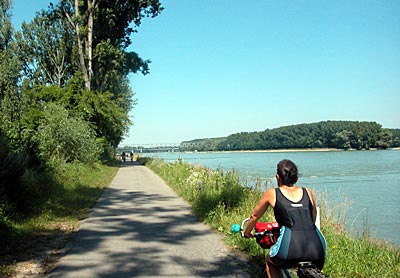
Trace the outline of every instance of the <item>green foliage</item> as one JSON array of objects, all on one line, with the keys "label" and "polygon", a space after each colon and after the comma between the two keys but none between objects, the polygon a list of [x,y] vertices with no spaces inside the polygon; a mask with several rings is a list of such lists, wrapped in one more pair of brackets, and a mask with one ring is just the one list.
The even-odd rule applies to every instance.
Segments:
[{"label": "green foliage", "polygon": [[[9,45],[11,41],[12,37],[12,31],[13,33],[11,22],[11,15],[10,10],[11,2],[8,0],[0,0],[0,51],[6,49]],[[1,60],[2,62],[5,60]]]},{"label": "green foliage", "polygon": [[51,182],[51,185],[48,189],[47,200],[44,204],[43,211],[47,216],[48,219],[54,219],[67,217],[74,221],[82,219],[87,216],[88,209],[93,206],[106,186],[108,186],[118,169],[98,164],[85,164],[77,162],[69,163],[59,162],[53,168],[51,173],[49,173],[48,178]]},{"label": "green foliage", "polygon": [[21,202],[22,197],[21,193],[25,192],[24,186],[21,179],[25,171],[25,159],[22,153],[18,153],[12,150],[9,145],[8,140],[1,132],[1,128],[0,131],[0,202],[0,219],[2,215],[6,215],[12,213],[13,209],[15,208],[19,210],[25,207]]},{"label": "green foliage", "polygon": [[5,96],[10,94],[14,92],[17,86],[19,75],[20,66],[19,62],[17,58],[13,52],[14,47],[13,42],[13,30],[11,22],[11,14],[10,10],[11,2],[7,0],[0,0],[0,67],[0,103]]},{"label": "green foliage", "polygon": [[115,46],[121,45],[124,49],[131,44],[132,33],[137,32],[137,29],[141,24],[142,19],[148,17],[155,17],[159,15],[163,9],[159,0],[136,1],[130,0],[126,0],[122,1],[99,1],[96,19],[97,23],[97,27],[95,30],[95,36],[98,41],[104,41],[107,39],[111,39],[112,44]]},{"label": "green foliage", "polygon": [[219,137],[221,138],[215,138],[197,139],[189,141],[182,142],[180,146],[181,151],[195,151],[193,150],[200,151],[217,151],[219,145],[227,139],[224,137]]},{"label": "green foliage", "polygon": [[64,160],[68,162],[76,161],[87,162],[92,162],[96,160],[97,148],[94,134],[88,123],[77,117],[71,116],[68,111],[64,108],[50,102],[43,112],[43,118],[40,122],[37,135],[38,143],[41,157],[46,161],[60,160]]},{"label": "green foliage", "polygon": [[0,62],[1,60],[0,67],[0,104],[4,97],[13,93],[16,91],[18,79],[20,75],[19,74],[20,65],[16,57],[11,54],[9,50],[0,50]]},{"label": "green foliage", "polygon": [[241,198],[244,188],[239,183],[239,179],[237,173],[233,172],[225,172],[221,169],[214,171],[198,166],[193,166],[180,160],[178,162],[165,165],[164,163],[158,160],[154,160],[146,164],[158,173],[164,179],[186,200],[191,204],[196,215],[203,219],[207,218],[208,215],[213,214],[216,209],[220,207],[228,209],[238,206],[241,202]]},{"label": "green foliage", "polygon": [[32,245],[42,245],[44,240],[54,240],[54,234],[67,234],[73,232],[70,228],[79,226],[79,221],[86,217],[91,207],[95,204],[104,188],[109,185],[119,168],[95,164],[90,165],[79,163],[65,163],[59,162],[50,172],[38,174],[37,172],[25,173],[26,182],[32,182],[42,189],[41,195],[37,197],[35,202],[27,208],[33,212],[23,218],[12,218],[8,217],[0,210],[0,254],[0,277],[11,277],[13,270],[13,258],[15,250],[18,259],[20,259],[20,255],[17,250],[24,250],[25,254],[25,247],[31,248]]},{"label": "green foliage", "polygon": [[372,122],[344,121],[327,121],[315,123],[286,126],[260,132],[243,132],[230,135],[225,138],[200,139],[184,142],[180,145],[182,150],[199,150],[204,151],[219,150],[223,151],[238,150],[264,150],[287,149],[329,148],[346,149],[370,149],[372,148],[385,149],[393,145],[392,134],[391,130],[383,129],[378,123]]},{"label": "green foliage", "polygon": [[[70,189],[66,185],[68,178],[60,172],[70,173],[75,166],[79,169],[90,166],[76,165],[77,162],[92,165],[100,156],[103,161],[113,157],[114,148],[119,144],[131,124],[128,114],[130,110],[136,103],[128,78],[128,74],[139,72],[147,74],[150,61],[142,60],[137,53],[126,51],[131,42],[131,35],[140,24],[142,18],[149,16],[154,17],[162,10],[159,1],[96,1],[92,13],[86,4],[94,1],[80,1],[77,12],[72,1],[60,0],[56,5],[50,4],[48,10],[39,11],[31,23],[23,23],[19,32],[14,32],[11,22],[11,2],[7,0],[0,0],[0,188],[0,232],[7,230],[11,233],[15,232],[10,223],[15,220],[25,218],[47,209],[55,210],[54,203],[62,207],[66,198],[71,204],[71,212],[78,203],[85,205],[93,201],[92,196],[89,201],[78,199],[92,194],[91,189],[82,189],[80,181],[76,182]],[[60,202],[51,194],[68,196]],[[93,29],[89,28],[89,19],[93,19]],[[91,79],[88,86],[88,74]],[[100,190],[95,189],[97,195]]]},{"label": "green foliage", "polygon": [[[227,243],[237,250],[244,253],[258,265],[264,264],[266,251],[260,248],[254,240],[245,239],[236,234],[231,233],[230,228],[233,223],[240,223],[244,218],[248,217],[262,195],[262,191],[258,189],[254,190],[241,186],[238,177],[237,173],[223,173],[222,169],[215,172],[203,167],[195,166],[179,161],[175,163],[168,163],[158,160],[152,160],[145,165],[158,174],[181,196],[192,205],[193,212],[213,228],[224,234]],[[322,231],[327,241],[327,260],[323,271],[326,277],[334,278],[373,277],[400,277],[400,249],[367,237],[350,237],[349,233],[343,229],[342,221],[335,218],[338,214],[329,204],[318,198],[321,209],[321,225]],[[274,221],[273,211],[269,209],[260,221]],[[257,273],[253,273],[251,277],[259,277]]]},{"label": "green foliage", "polygon": [[388,129],[389,132],[392,133],[393,137],[392,146],[395,147],[400,147],[400,129]]},{"label": "green foliage", "polygon": [[395,277],[400,277],[400,251],[392,246],[377,242],[367,238],[353,238],[342,231],[335,230],[328,226],[328,228],[324,228],[323,232],[328,241],[327,254],[328,259],[324,268],[324,273],[331,274],[327,277],[361,277],[365,278],[370,277],[384,277],[388,278]]},{"label": "green foliage", "polygon": [[[17,47],[11,57],[18,57],[23,66],[24,79],[22,93],[28,95],[28,103],[34,107],[26,109],[27,114],[24,118],[29,124],[28,132],[37,129],[38,120],[30,116],[39,115],[48,102],[54,102],[70,111],[74,117],[81,117],[90,124],[95,131],[97,138],[107,140],[107,145],[102,144],[105,149],[117,146],[122,139],[131,124],[128,114],[129,110],[136,104],[132,90],[129,85],[128,74],[139,72],[147,74],[149,61],[142,60],[137,53],[125,51],[131,42],[130,35],[135,31],[130,23],[133,22],[135,27],[139,26],[143,17],[156,16],[163,10],[160,4],[157,0],[141,2],[127,0],[118,2],[97,1],[91,11],[85,2],[79,2],[79,7],[76,12],[75,7],[70,1],[60,1],[56,5],[50,4],[49,9],[38,12],[31,23],[23,23],[21,31],[16,34],[16,43]],[[16,85],[19,75],[12,79],[9,73],[19,73],[21,67],[15,65],[10,62],[12,69],[4,66],[0,66],[0,87],[10,87],[9,83]],[[20,122],[13,125],[19,132],[24,131],[27,126]],[[88,28],[90,19],[93,19],[93,29]],[[9,75],[2,78],[2,73]]]},{"label": "green foliage", "polygon": [[24,76],[33,84],[49,84],[61,86],[65,85],[67,80],[72,77],[74,73],[73,50],[73,37],[69,30],[68,24],[62,13],[52,10],[46,11],[42,10],[36,16],[31,23],[23,23],[20,31],[16,33],[16,41],[18,46],[17,50],[17,54],[19,58],[23,63]]}]

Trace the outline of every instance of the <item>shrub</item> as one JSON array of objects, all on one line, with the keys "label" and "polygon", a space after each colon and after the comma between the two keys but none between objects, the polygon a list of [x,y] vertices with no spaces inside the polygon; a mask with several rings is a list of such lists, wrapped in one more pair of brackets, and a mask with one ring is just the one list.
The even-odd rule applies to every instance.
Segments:
[{"label": "shrub", "polygon": [[4,215],[10,214],[12,210],[11,207],[15,207],[19,209],[25,208],[25,203],[23,202],[24,194],[24,187],[21,179],[24,174],[26,165],[25,158],[21,153],[14,152],[9,146],[7,138],[1,134],[1,129],[0,131],[0,202],[0,213]]},{"label": "shrub", "polygon": [[77,161],[86,162],[92,162],[96,160],[98,156],[98,150],[94,132],[90,127],[88,123],[78,117],[71,116],[68,111],[59,105],[49,103],[44,112],[43,117],[39,124],[37,137],[39,146],[40,155],[44,161],[52,161],[63,160],[67,162]]}]

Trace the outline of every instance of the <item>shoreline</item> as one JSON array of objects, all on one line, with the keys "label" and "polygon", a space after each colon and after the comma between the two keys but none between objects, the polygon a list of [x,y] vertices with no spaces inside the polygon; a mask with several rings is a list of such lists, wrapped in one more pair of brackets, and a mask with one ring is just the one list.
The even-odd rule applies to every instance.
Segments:
[{"label": "shoreline", "polygon": [[[219,151],[183,151],[183,153],[275,153],[302,152],[342,152],[346,151],[342,149],[328,148],[311,148],[309,149],[285,149],[265,150],[239,150]],[[356,151],[354,150],[346,150],[349,151]],[[377,149],[371,149],[372,150],[370,151],[375,150]]]},{"label": "shoreline", "polygon": [[[344,152],[363,151],[379,151],[381,150],[375,148],[358,150],[356,149],[350,149],[348,150],[332,148],[311,148],[309,149],[287,149],[265,150],[240,150],[218,151],[182,151],[182,153],[280,153],[301,152]],[[389,148],[385,150],[395,150],[399,151],[400,147],[395,147],[397,148]]]},{"label": "shoreline", "polygon": [[222,151],[212,151],[210,152],[219,153],[229,153],[233,152],[244,153],[257,153],[255,152],[264,153],[270,153],[289,152],[340,152],[345,150],[330,148],[315,148],[313,149],[286,149],[266,150],[242,150]]}]

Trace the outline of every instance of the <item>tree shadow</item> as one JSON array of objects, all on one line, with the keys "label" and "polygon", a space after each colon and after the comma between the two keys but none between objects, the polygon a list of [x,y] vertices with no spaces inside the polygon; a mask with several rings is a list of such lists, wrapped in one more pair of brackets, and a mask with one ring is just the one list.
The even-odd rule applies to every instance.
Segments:
[{"label": "tree shadow", "polygon": [[[212,252],[214,234],[194,216],[190,212],[190,208],[178,196],[147,192],[136,188],[124,189],[112,187],[105,190],[100,200],[83,224],[81,230],[77,233],[74,244],[66,258],[55,269],[48,277],[63,277],[72,273],[81,273],[78,275],[89,275],[106,278],[119,277],[143,277],[147,276],[168,277],[175,276],[183,272],[185,277],[249,277],[243,276],[246,263],[241,259],[233,256],[229,256],[226,248]],[[126,165],[123,167],[143,167],[135,165]],[[204,246],[209,247],[209,251]]]}]

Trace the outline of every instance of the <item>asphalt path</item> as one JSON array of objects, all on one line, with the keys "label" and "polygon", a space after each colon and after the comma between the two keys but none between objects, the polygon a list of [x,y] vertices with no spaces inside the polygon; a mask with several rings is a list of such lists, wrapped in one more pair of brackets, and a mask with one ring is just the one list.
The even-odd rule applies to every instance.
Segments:
[{"label": "asphalt path", "polygon": [[224,245],[221,235],[213,231],[191,214],[189,205],[174,193],[159,177],[146,167],[134,164],[126,163],[118,172],[111,184],[103,193],[97,204],[93,209],[88,218],[83,221],[71,248],[47,277],[51,278],[86,277],[117,278],[134,277],[250,277],[246,270],[246,262],[239,257],[229,252],[228,248]]}]

